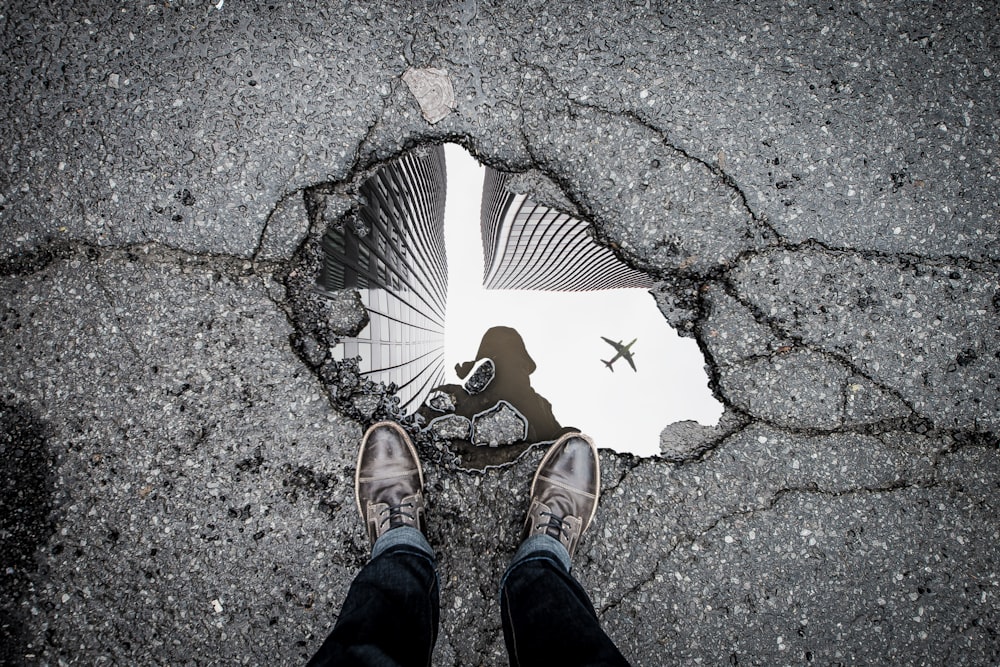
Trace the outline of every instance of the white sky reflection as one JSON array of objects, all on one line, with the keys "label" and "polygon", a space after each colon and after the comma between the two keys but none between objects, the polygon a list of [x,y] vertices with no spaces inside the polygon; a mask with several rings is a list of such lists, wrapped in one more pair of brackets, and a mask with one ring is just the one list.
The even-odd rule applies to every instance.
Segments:
[{"label": "white sky reflection", "polygon": [[[552,404],[554,415],[563,426],[575,426],[594,438],[598,446],[645,456],[659,453],[659,434],[663,427],[675,421],[694,420],[706,425],[716,425],[723,408],[709,392],[702,354],[693,339],[681,338],[666,322],[647,290],[633,289],[586,292],[551,292],[484,289],[480,210],[484,168],[459,145],[445,145],[448,179],[445,225],[449,292],[445,339],[446,382],[461,383],[453,371],[456,364],[474,359],[482,336],[491,326],[507,325],[518,330],[538,369],[531,376],[532,387]],[[619,358],[612,373],[600,361],[611,357],[615,351],[600,336],[627,343],[637,337],[632,349],[637,373]]]}]

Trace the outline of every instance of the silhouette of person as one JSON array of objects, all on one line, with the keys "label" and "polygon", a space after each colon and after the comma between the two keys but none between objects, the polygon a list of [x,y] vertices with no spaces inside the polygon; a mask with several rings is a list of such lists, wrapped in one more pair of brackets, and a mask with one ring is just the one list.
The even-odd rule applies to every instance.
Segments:
[{"label": "silhouette of person", "polygon": [[530,378],[536,367],[518,330],[505,326],[495,326],[486,331],[482,338],[475,359],[456,365],[456,372],[460,378],[465,379],[478,361],[492,359],[495,369],[494,377],[482,392],[472,394],[464,386],[451,384],[435,388],[453,396],[456,404],[455,414],[471,419],[476,415],[495,406],[501,400],[507,401],[525,417],[528,423],[527,441],[532,442],[552,441],[567,431],[554,416],[551,403],[532,388]]}]

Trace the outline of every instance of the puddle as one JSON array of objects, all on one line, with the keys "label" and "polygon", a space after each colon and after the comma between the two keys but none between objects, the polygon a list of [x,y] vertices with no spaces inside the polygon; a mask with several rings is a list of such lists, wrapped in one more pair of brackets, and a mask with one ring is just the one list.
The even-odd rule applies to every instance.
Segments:
[{"label": "puddle", "polygon": [[[611,251],[593,241],[588,224],[507,190],[507,176],[481,167],[464,149],[450,143],[386,166],[361,188],[360,229],[329,229],[323,241],[326,258],[322,280],[329,289],[357,288],[372,320],[358,336],[337,346],[337,358],[359,357],[362,374],[377,382],[396,383],[401,406],[425,431],[447,441],[463,467],[477,468],[509,462],[533,443],[552,440],[569,428],[586,431],[603,447],[645,455],[659,454],[660,431],[668,424],[689,419],[714,426],[723,410],[708,389],[703,357],[694,340],[681,337],[666,323],[649,291],[651,277],[620,262]],[[608,368],[617,351],[613,344],[634,342],[628,350],[636,369],[622,355]],[[490,379],[480,389],[469,384],[477,377]],[[447,214],[442,208],[447,191]]]}]

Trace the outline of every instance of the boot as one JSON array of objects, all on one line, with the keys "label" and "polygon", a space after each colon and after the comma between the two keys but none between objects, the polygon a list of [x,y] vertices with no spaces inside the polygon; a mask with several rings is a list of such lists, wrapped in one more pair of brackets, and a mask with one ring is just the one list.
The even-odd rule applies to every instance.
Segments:
[{"label": "boot", "polygon": [[402,526],[412,526],[424,532],[423,476],[417,452],[407,434],[398,424],[391,422],[381,422],[373,425],[365,433],[359,450],[355,481],[357,505],[372,544],[387,531]]},{"label": "boot", "polygon": [[583,533],[589,525],[596,511],[600,488],[599,462],[595,445],[589,437],[579,433],[568,433],[557,440],[548,450],[539,465],[532,482],[530,507],[525,522],[522,539],[543,533],[560,540],[572,557]]}]

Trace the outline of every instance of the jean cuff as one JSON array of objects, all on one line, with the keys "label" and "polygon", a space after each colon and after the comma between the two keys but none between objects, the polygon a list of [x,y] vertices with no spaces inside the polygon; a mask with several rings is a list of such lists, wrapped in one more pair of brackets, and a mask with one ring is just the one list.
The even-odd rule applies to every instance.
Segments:
[{"label": "jean cuff", "polygon": [[546,534],[532,535],[523,541],[511,561],[500,582],[500,591],[502,592],[509,576],[522,562],[541,559],[557,562],[568,574],[570,572],[571,560],[567,549],[560,541]]},{"label": "jean cuff", "polygon": [[421,531],[411,526],[402,526],[387,531],[377,539],[372,549],[371,559],[376,558],[391,548],[399,546],[409,546],[426,554],[431,561],[435,560],[435,555],[428,541]]},{"label": "jean cuff", "polygon": [[567,573],[571,570],[571,560],[567,549],[558,539],[546,534],[537,534],[529,537],[523,541],[514,556],[510,564],[511,568],[527,558],[543,554],[551,555],[559,562]]}]

